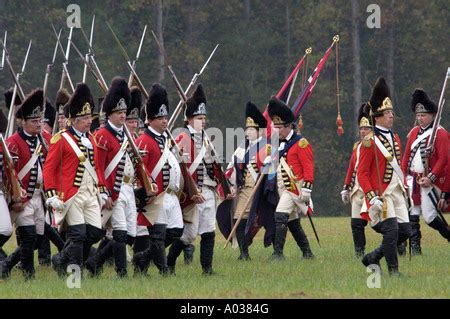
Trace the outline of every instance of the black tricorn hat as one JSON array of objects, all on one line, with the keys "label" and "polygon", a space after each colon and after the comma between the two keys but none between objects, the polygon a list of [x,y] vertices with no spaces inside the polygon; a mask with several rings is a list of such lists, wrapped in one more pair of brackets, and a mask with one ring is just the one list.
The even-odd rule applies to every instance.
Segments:
[{"label": "black tricorn hat", "polygon": [[295,121],[293,112],[290,109],[285,103],[274,96],[270,99],[268,107],[268,113],[270,117],[275,125],[280,125],[289,124]]},{"label": "black tricorn hat", "polygon": [[374,87],[368,104],[370,105],[371,111],[371,115],[376,117],[382,115],[384,111],[389,110],[393,110],[393,106],[392,104],[390,90],[384,78],[380,76],[377,81]]},{"label": "black tricorn hat", "polygon": [[58,113],[58,115],[63,115],[64,113],[64,106],[66,105],[70,98],[70,94],[69,93],[66,89],[62,88],[63,89],[58,90],[56,97],[55,102],[56,109]]},{"label": "black tricorn hat", "polygon": [[372,126],[370,114],[370,107],[367,103],[363,103],[359,108],[358,121],[359,128],[365,127],[369,127],[371,128]]},{"label": "black tricorn hat", "polygon": [[413,94],[412,96],[411,107],[412,111],[416,113],[437,113],[438,106],[431,100],[429,98],[426,92],[422,89],[416,89]]},{"label": "black tricorn hat", "polygon": [[56,111],[49,101],[47,99],[47,101],[44,114],[44,119],[43,121],[53,128],[55,122],[56,112]]},{"label": "black tricorn hat", "polygon": [[245,117],[246,115],[246,128],[250,127],[261,128],[266,128],[267,126],[267,121],[256,105],[249,101],[246,106]]},{"label": "black tricorn hat", "polygon": [[127,82],[124,78],[120,77],[115,77],[112,81],[103,101],[103,110],[107,116],[114,112],[126,111],[130,103],[131,97]]},{"label": "black tricorn hat", "polygon": [[157,84],[153,84],[149,94],[149,98],[147,102],[146,109],[146,119],[153,119],[158,117],[169,116],[169,103],[166,89],[162,85],[155,83]]},{"label": "black tricorn hat", "polygon": [[8,121],[2,110],[0,110],[0,132],[3,134],[5,134],[7,127]]},{"label": "black tricorn hat", "polygon": [[90,88],[84,83],[78,83],[73,94],[72,95],[68,103],[68,112],[69,118],[74,119],[74,118],[92,114],[92,111],[95,107],[94,101],[91,92]]},{"label": "black tricorn hat", "polygon": [[127,110],[127,119],[139,119],[140,112],[142,105],[143,101],[142,100],[142,95],[140,90],[138,87],[134,86],[135,87],[132,87],[130,91],[131,95],[131,100]]},{"label": "black tricorn hat", "polygon": [[[11,104],[13,93],[13,89],[10,89],[4,92],[5,102],[5,106],[9,109]],[[22,103],[17,91],[16,95],[14,105],[19,105]]]},{"label": "black tricorn hat", "polygon": [[199,115],[206,115],[206,104],[207,102],[205,93],[202,84],[198,84],[198,85],[195,91],[192,96],[187,100],[186,104],[187,104],[186,108],[185,115],[186,118],[190,118]]},{"label": "black tricorn hat", "polygon": [[33,90],[30,94],[26,96],[24,100],[17,110],[16,117],[19,119],[25,120],[30,119],[41,118],[43,114],[42,115],[43,109],[43,101],[44,95],[42,89],[38,88],[38,89]]}]

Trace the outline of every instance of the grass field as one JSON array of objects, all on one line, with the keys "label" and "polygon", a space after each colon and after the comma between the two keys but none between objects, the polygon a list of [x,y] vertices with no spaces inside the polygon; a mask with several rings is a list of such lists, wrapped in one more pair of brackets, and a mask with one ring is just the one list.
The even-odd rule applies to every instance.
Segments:
[{"label": "grass field", "polygon": [[[178,260],[176,276],[161,278],[153,265],[149,270],[150,277],[118,279],[112,267],[107,267],[99,279],[84,278],[79,289],[68,289],[65,280],[59,279],[50,267],[36,267],[36,280],[25,282],[20,271],[14,268],[10,280],[0,282],[0,298],[187,298],[380,298],[450,298],[450,247],[448,242],[422,222],[422,242],[423,256],[413,257],[411,262],[408,257],[399,257],[400,270],[406,278],[392,278],[388,277],[384,258],[382,264],[384,274],[381,280],[381,288],[369,289],[366,284],[369,274],[359,260],[354,258],[349,218],[316,218],[315,222],[321,241],[322,248],[319,248],[307,220],[302,220],[302,224],[309,238],[316,260],[302,260],[300,251],[289,233],[285,249],[286,260],[282,262],[267,261],[273,249],[263,247],[260,233],[250,249],[252,260],[248,262],[237,260],[238,250],[223,247],[224,239],[219,233],[217,236],[214,263],[215,275],[207,277],[201,275],[198,242],[193,264],[185,266],[182,257]],[[366,231],[368,246],[369,251],[380,243],[381,237],[368,227]],[[4,248],[8,253],[12,251],[16,240],[10,240]]]}]

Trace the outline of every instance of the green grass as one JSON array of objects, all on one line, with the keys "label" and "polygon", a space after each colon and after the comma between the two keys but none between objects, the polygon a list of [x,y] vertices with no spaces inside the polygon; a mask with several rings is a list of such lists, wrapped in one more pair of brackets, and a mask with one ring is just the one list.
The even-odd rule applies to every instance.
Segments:
[{"label": "green grass", "polygon": [[[217,274],[209,277],[202,276],[199,261],[199,248],[197,242],[193,265],[185,266],[181,255],[178,261],[176,276],[161,278],[153,265],[149,270],[149,278],[130,276],[126,279],[117,279],[113,267],[107,267],[100,278],[83,278],[80,289],[68,289],[64,280],[58,278],[55,272],[49,267],[36,267],[36,280],[25,282],[19,270],[14,269],[9,280],[0,282],[0,298],[190,298],[359,298],[450,298],[450,255],[449,244],[435,231],[431,229],[422,222],[422,240],[423,256],[413,257],[411,262],[408,257],[399,257],[400,270],[407,278],[390,278],[387,274],[385,260],[382,261],[383,275],[380,289],[367,289],[366,281],[369,274],[359,260],[353,258],[353,246],[349,218],[316,218],[315,223],[321,240],[322,248],[318,247],[308,220],[302,220],[302,224],[308,236],[316,259],[312,260],[303,260],[296,244],[289,233],[285,249],[286,260],[282,262],[267,261],[273,248],[265,249],[262,244],[262,231],[250,248],[251,262],[237,261],[238,251],[231,248],[223,249],[224,239],[219,233],[217,237],[214,259],[214,268]],[[369,228],[366,228],[368,251],[378,246],[382,237]],[[9,253],[14,249],[15,240],[10,240],[4,249]],[[130,264],[129,273],[133,272]]]}]

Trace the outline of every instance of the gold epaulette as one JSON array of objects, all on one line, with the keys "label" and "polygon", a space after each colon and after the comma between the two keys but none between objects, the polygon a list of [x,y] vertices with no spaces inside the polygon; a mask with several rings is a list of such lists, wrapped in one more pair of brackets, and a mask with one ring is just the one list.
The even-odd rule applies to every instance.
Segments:
[{"label": "gold epaulette", "polygon": [[371,145],[371,138],[368,139],[364,138],[362,142],[362,145],[367,148],[369,148]]},{"label": "gold epaulette", "polygon": [[271,155],[272,150],[272,146],[270,144],[266,144],[266,155]]},{"label": "gold epaulette", "polygon": [[298,145],[302,148],[306,148],[309,144],[308,140],[306,138],[302,138],[298,143]]},{"label": "gold epaulette", "polygon": [[360,141],[356,142],[355,141],[353,148],[354,151],[358,146],[360,142]]},{"label": "gold epaulette", "polygon": [[61,139],[62,135],[66,130],[67,129],[63,129],[58,132],[51,138],[50,142],[51,144],[55,144]]}]

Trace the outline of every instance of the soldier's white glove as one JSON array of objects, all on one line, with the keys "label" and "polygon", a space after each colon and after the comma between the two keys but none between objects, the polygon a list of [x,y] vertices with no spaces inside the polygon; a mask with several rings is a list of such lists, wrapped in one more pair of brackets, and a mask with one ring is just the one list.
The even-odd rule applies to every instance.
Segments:
[{"label": "soldier's white glove", "polygon": [[341,194],[341,198],[343,203],[346,204],[350,203],[350,191],[348,190],[344,190],[339,194]]},{"label": "soldier's white glove", "polygon": [[100,196],[101,203],[100,204],[100,208],[103,208],[105,205],[108,199],[108,195],[105,193],[101,193]]},{"label": "soldier's white glove", "polygon": [[372,221],[377,221],[381,219],[380,216],[382,212],[383,207],[383,203],[377,195],[376,197],[372,198],[372,199],[370,202],[371,207],[369,209],[369,215]]},{"label": "soldier's white glove", "polygon": [[263,165],[265,166],[271,164],[272,160],[272,157],[270,156],[266,156],[266,158],[264,160]]},{"label": "soldier's white glove", "polygon": [[53,208],[57,211],[63,211],[64,207],[64,204],[58,196],[54,196],[49,198],[48,198],[46,202],[47,205],[52,207]]},{"label": "soldier's white glove", "polygon": [[307,204],[309,203],[311,198],[311,192],[313,191],[307,188],[302,188],[301,193],[301,201],[305,202]]}]

